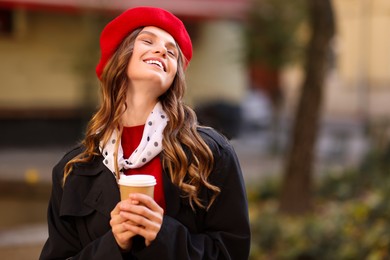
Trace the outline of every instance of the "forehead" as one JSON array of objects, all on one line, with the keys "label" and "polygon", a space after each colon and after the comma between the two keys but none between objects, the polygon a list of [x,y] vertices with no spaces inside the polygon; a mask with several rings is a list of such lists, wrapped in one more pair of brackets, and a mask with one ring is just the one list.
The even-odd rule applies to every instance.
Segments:
[{"label": "forehead", "polygon": [[143,28],[139,35],[146,34],[152,35],[173,43],[176,44],[176,42],[172,35],[170,34],[166,31],[160,28],[153,26],[147,26]]}]

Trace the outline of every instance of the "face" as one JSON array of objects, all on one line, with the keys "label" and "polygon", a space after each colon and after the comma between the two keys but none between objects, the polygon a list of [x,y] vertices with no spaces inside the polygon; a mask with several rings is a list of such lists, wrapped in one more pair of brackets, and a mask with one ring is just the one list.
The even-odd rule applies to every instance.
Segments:
[{"label": "face", "polygon": [[179,52],[174,39],[169,33],[159,28],[151,26],[149,26],[142,29],[142,30],[135,39],[133,53],[130,59],[127,70],[127,74],[133,86],[135,85],[137,81],[144,82],[151,82],[153,87],[148,93],[153,93],[157,95],[157,97],[164,93],[171,85],[177,72],[177,68]]}]

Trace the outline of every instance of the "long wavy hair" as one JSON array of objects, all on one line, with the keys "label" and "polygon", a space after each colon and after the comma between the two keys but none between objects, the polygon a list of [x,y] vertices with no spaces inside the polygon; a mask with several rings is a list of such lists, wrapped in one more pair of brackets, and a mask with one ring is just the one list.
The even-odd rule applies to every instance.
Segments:
[{"label": "long wavy hair", "polygon": [[[213,155],[209,147],[197,132],[198,124],[195,112],[183,103],[183,99],[186,87],[184,68],[185,58],[178,45],[179,52],[177,72],[171,86],[159,99],[169,119],[168,123],[163,133],[163,140],[162,165],[168,170],[172,182],[180,188],[183,197],[188,198],[192,209],[195,210],[195,206],[208,209],[212,204],[220,191],[218,187],[210,183],[208,179],[213,167],[214,161]],[[96,156],[100,156],[99,143],[103,141],[104,146],[115,129],[122,133],[121,117],[126,109],[126,99],[128,82],[127,71],[128,63],[132,55],[135,40],[142,28],[138,28],[126,37],[106,65],[101,76],[101,105],[88,124],[85,137],[81,144],[85,147],[83,152],[68,162],[64,168],[63,185],[76,163],[83,163],[91,161]],[[206,188],[212,192],[212,196],[206,201],[202,201],[198,196],[202,188]],[[119,171],[116,157],[115,174],[119,180]],[[116,144],[116,150],[119,146],[120,139]]]}]

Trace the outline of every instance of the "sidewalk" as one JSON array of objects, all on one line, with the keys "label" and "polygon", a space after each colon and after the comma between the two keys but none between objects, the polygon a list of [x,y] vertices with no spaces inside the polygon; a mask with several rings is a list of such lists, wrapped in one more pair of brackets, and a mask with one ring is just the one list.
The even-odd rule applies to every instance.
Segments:
[{"label": "sidewalk", "polygon": [[2,214],[0,214],[0,259],[38,259],[43,244],[47,237],[47,230],[46,219],[47,205],[50,192],[50,182],[31,182],[23,181],[22,176],[20,178],[10,179],[2,179],[0,182],[0,206],[2,210]]},{"label": "sidewalk", "polygon": [[0,149],[0,206],[2,209],[2,214],[0,214],[0,259],[24,260],[25,259],[38,259],[43,245],[47,237],[47,232],[46,215],[48,200],[50,195],[51,179],[51,169],[59,159],[63,156],[65,149],[61,148],[19,149]]}]

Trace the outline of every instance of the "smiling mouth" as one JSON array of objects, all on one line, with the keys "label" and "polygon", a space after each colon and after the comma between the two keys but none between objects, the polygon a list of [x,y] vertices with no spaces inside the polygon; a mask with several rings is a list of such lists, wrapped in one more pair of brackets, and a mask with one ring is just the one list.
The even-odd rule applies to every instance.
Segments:
[{"label": "smiling mouth", "polygon": [[164,72],[166,71],[163,64],[161,64],[163,63],[157,60],[147,60],[145,61],[147,64],[151,64],[156,65],[161,68]]}]

